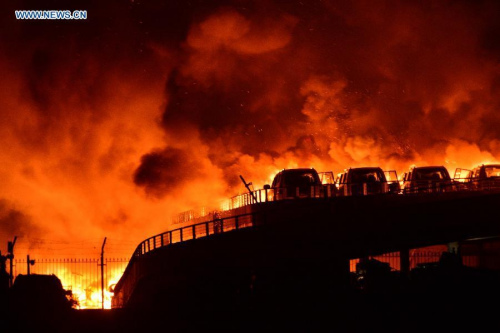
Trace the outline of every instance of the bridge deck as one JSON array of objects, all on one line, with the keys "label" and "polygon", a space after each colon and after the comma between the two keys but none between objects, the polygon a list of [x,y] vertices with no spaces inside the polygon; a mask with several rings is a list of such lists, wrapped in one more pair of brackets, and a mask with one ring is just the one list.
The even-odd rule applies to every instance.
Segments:
[{"label": "bridge deck", "polygon": [[500,202],[500,192],[450,192],[446,193],[402,195],[380,195],[353,197],[316,198],[277,201],[250,205],[235,209],[232,216],[179,229],[152,237],[139,245],[115,291],[113,306],[118,307],[150,304],[155,297],[166,300],[181,290],[196,289],[213,289],[215,284],[224,284],[229,288],[238,289],[256,276],[291,274],[289,269],[303,267],[317,277],[327,276],[330,281],[343,279],[342,272],[347,270],[346,260],[359,257],[404,249],[484,237],[500,235],[500,223],[496,221]]}]

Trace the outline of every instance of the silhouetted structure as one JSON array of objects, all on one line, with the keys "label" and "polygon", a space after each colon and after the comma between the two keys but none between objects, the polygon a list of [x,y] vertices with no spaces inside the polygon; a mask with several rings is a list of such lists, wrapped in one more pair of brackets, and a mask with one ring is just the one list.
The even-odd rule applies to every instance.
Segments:
[{"label": "silhouetted structure", "polygon": [[17,313],[25,312],[38,313],[43,313],[58,312],[71,309],[74,303],[71,297],[71,292],[63,289],[61,282],[55,275],[45,275],[31,274],[29,275],[18,275],[13,286],[10,290],[10,306],[11,310]]},{"label": "silhouetted structure", "polygon": [[[344,330],[354,321],[360,330],[376,327],[370,320],[378,321],[392,314],[401,320],[398,325],[409,320],[407,310],[431,302],[438,305],[448,298],[455,301],[461,290],[480,285],[482,278],[495,293],[494,275],[478,274],[464,269],[457,253],[444,253],[439,263],[410,272],[409,249],[447,243],[450,249],[469,239],[500,236],[500,224],[491,221],[500,203],[500,191],[457,191],[456,183],[450,179],[445,168],[411,169],[417,180],[425,179],[425,191],[413,191],[407,195],[397,195],[398,186],[392,192],[381,168],[351,169],[338,184],[356,184],[359,190],[356,195],[346,189],[343,196],[330,184],[323,184],[314,169],[285,170],[276,175],[273,185],[244,195],[240,200],[232,200],[229,209],[222,210],[220,216],[148,238],[137,247],[124,274],[114,289],[113,307],[158,314],[169,313],[183,326],[193,318],[216,321],[214,329],[220,328],[221,313],[241,329],[244,319],[241,314],[249,314],[254,326],[249,331],[259,330],[268,322],[275,326],[264,328],[276,331],[290,330],[311,331],[317,329],[333,315]],[[400,252],[402,273],[393,272],[389,265],[373,259],[361,260],[354,278],[349,272],[349,259],[374,257],[389,252]],[[446,294],[425,286],[442,286],[441,280],[450,282]],[[447,316],[462,309],[455,302],[442,313]],[[440,176],[438,190],[431,190],[434,176]],[[356,322],[356,313],[362,314],[366,321]],[[435,308],[433,314],[439,313],[440,308]],[[404,327],[394,326],[398,332]]]},{"label": "silhouetted structure", "polygon": [[9,287],[9,283],[10,279],[9,274],[6,269],[6,265],[7,257],[1,254],[1,251],[0,254],[0,312],[5,311],[5,310],[7,306],[7,295]]}]

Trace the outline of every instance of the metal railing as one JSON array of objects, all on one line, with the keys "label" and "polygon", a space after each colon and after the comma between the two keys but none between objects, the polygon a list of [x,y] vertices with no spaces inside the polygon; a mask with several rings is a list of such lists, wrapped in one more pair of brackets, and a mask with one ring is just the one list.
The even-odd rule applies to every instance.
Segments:
[{"label": "metal railing", "polygon": [[178,224],[192,221],[206,216],[211,213],[206,207],[202,207],[198,209],[193,209],[179,213],[172,219],[172,223],[174,224]]},{"label": "metal railing", "polygon": [[139,244],[134,252],[134,257],[138,257],[154,250],[160,248],[173,244],[195,239],[207,237],[212,235],[255,226],[255,212],[228,217],[217,218],[212,220],[172,230],[150,237]]},{"label": "metal railing", "polygon": [[407,185],[403,190],[403,194],[424,193],[432,193],[455,192],[480,191],[496,191],[500,190],[500,181],[498,180],[483,179],[479,180],[473,180],[461,178],[455,178],[451,180],[435,181],[416,181]]},{"label": "metal railing", "polygon": [[429,193],[433,193],[454,192],[463,190],[467,189],[463,188],[459,182],[452,180],[433,181],[431,180],[422,180],[420,181],[410,181],[407,185],[403,187],[402,194]]},{"label": "metal railing", "polygon": [[294,199],[315,198],[329,198],[337,196],[337,187],[333,184],[324,184],[322,185],[316,185],[308,187],[294,187],[274,188],[254,190],[250,193],[245,193],[232,197],[221,205],[221,210],[225,211],[257,203],[261,203],[275,201]]},{"label": "metal railing", "polygon": [[500,190],[500,179],[482,179],[460,178],[454,178],[455,181],[459,190],[476,191],[489,191]]},{"label": "metal railing", "polygon": [[193,210],[178,214],[176,218],[173,218],[174,223],[183,223],[209,220],[215,212],[224,212],[254,204],[284,200],[312,198],[332,198],[342,196],[359,196],[389,194],[410,194],[433,193],[455,192],[464,191],[489,191],[500,190],[500,180],[488,180],[453,179],[441,181],[426,180],[407,182],[399,181],[395,181],[364,183],[348,183],[326,184],[304,187],[271,188],[254,190],[254,191],[234,196],[221,204],[219,210],[209,210],[204,208],[198,212]]}]

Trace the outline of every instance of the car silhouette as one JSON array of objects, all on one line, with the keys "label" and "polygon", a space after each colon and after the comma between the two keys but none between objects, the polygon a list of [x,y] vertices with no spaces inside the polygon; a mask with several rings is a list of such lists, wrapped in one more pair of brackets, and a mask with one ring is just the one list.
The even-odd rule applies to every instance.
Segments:
[{"label": "car silhouette", "polygon": [[404,175],[403,182],[403,194],[418,193],[426,193],[445,192],[456,191],[456,184],[454,180],[452,180],[447,170],[444,166],[430,166],[418,167],[414,166]]},{"label": "car silhouette", "polygon": [[319,197],[321,194],[323,186],[318,173],[314,168],[298,168],[296,169],[283,169],[275,176],[271,186],[264,186],[268,189],[272,189],[272,193],[269,194],[273,196],[273,200],[292,199],[296,198]]},{"label": "car silhouette", "polygon": [[[372,194],[395,193],[399,193],[400,187],[395,171],[384,172],[380,167],[363,167],[359,168],[350,168],[339,174],[336,180],[339,195],[342,196],[368,195]],[[390,176],[396,180],[394,181],[388,181],[386,175],[392,175]]]},{"label": "car silhouette", "polygon": [[492,190],[496,189],[500,190],[500,164],[481,164],[476,167],[472,170],[462,169],[456,169],[455,174],[455,178],[457,178],[457,175],[462,184],[469,189],[476,190]]}]

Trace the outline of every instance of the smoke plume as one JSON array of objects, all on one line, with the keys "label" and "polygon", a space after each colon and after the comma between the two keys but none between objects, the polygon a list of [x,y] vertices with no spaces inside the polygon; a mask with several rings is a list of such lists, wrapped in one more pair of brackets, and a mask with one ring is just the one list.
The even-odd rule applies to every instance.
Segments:
[{"label": "smoke plume", "polygon": [[[108,3],[82,1],[69,5],[63,1],[2,3],[0,26],[0,107],[2,111],[0,165],[0,199],[2,203],[2,230],[7,230],[5,238],[29,228],[32,237],[66,239],[114,239],[134,242],[171,228],[170,215],[199,206],[216,207],[222,199],[244,190],[239,175],[259,186],[269,182],[278,169],[302,166],[336,173],[349,166],[378,166],[403,172],[411,165],[444,164],[452,174],[456,167],[470,168],[481,162],[492,162],[500,159],[500,25],[499,4],[493,1],[270,1],[197,1],[186,2],[146,3],[131,0]],[[15,21],[14,9],[87,9],[87,21]]]}]

